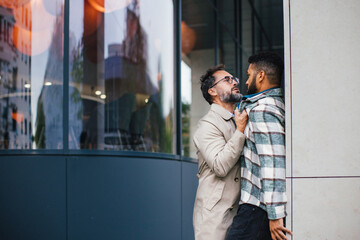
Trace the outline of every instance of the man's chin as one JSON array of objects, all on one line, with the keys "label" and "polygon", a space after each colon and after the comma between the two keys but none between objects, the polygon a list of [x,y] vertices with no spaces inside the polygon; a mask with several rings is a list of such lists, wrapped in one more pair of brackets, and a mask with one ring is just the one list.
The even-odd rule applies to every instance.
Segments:
[{"label": "man's chin", "polygon": [[252,87],[248,88],[247,93],[249,95],[254,94],[259,92],[257,88],[250,88]]},{"label": "man's chin", "polygon": [[240,102],[241,98],[242,98],[242,94],[238,93],[236,94],[232,94],[232,95],[229,100],[229,102],[236,103]]}]

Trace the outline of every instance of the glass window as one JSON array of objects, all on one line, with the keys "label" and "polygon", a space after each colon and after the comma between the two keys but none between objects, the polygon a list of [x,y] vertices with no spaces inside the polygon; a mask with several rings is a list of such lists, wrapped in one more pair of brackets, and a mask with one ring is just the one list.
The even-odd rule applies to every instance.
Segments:
[{"label": "glass window", "polygon": [[206,114],[210,106],[205,100],[202,95],[200,88],[199,80],[204,71],[215,64],[215,47],[214,10],[208,1],[204,1],[182,0],[182,7],[181,38],[182,50],[181,77],[182,93],[182,150],[184,156],[196,158],[196,151],[192,142],[193,133],[196,129],[197,123],[200,118]]},{"label": "glass window", "polygon": [[220,25],[219,38],[220,42],[219,47],[219,62],[225,65],[226,71],[227,71],[237,77],[238,77],[236,73],[237,69],[236,62],[236,46],[234,41],[231,35],[226,30],[222,25]]},{"label": "glass window", "polygon": [[69,149],[94,149],[139,151],[173,153],[174,149],[173,107],[174,103],[173,95],[174,70],[173,1],[169,0],[152,1],[148,0],[71,0],[70,5],[70,66],[69,77],[70,81],[69,94]]},{"label": "glass window", "polygon": [[197,123],[209,110],[209,105],[204,99],[200,90],[199,78],[210,67],[220,63],[225,64],[226,70],[240,79],[240,90],[242,94],[246,94],[247,88],[245,83],[247,79],[248,57],[254,53],[263,50],[269,50],[276,51],[283,56],[283,47],[282,0],[265,1],[267,0],[251,1],[206,1],[182,0],[182,21],[181,25],[182,43],[182,61],[181,68],[182,100],[182,138],[183,154],[187,157],[196,158],[196,152],[192,143],[193,134],[196,129]]},{"label": "glass window", "polygon": [[63,63],[63,0],[39,0],[35,1],[23,0],[21,1],[0,1],[0,109],[1,113],[0,122],[0,149],[63,149],[62,129]]},{"label": "glass window", "polygon": [[237,77],[237,62],[236,60],[237,54],[235,42],[237,39],[235,24],[236,19],[235,16],[235,10],[234,1],[220,1],[218,6],[219,10],[218,12],[219,28],[219,63],[225,64],[226,70]]},{"label": "glass window", "polygon": [[244,82],[247,79],[248,57],[255,53],[262,51],[273,51],[282,56],[284,55],[283,10],[283,0],[274,0],[270,1],[264,0],[259,0],[255,1],[241,1],[239,13],[241,17],[240,27],[240,41],[241,45],[240,52],[241,56],[240,61],[240,90],[246,92],[247,88]]}]

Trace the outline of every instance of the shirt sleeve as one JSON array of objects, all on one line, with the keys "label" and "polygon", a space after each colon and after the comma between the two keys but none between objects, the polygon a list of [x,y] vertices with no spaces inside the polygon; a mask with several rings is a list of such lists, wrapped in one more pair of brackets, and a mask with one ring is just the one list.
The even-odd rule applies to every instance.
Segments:
[{"label": "shirt sleeve", "polygon": [[286,171],[285,132],[284,126],[285,126],[284,114],[282,110],[271,106],[262,105],[253,109],[252,119],[253,135],[260,162],[261,170],[261,186],[263,191],[264,201],[269,219],[278,219],[286,216],[286,209],[285,209],[287,200],[286,193]]},{"label": "shirt sleeve", "polygon": [[245,136],[241,131],[236,130],[230,139],[226,142],[224,135],[215,125],[207,121],[202,121],[199,125],[197,131],[194,136],[194,143],[200,153],[204,158],[206,163],[216,176],[221,177],[225,177],[238,161],[244,145],[245,140]]}]

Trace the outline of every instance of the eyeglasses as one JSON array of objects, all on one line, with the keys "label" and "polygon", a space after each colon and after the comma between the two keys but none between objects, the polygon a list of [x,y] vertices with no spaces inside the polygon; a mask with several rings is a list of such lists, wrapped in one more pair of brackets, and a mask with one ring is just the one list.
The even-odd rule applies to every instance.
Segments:
[{"label": "eyeglasses", "polygon": [[225,76],[225,77],[219,80],[209,87],[211,88],[218,84],[220,82],[224,80],[228,83],[231,84],[232,84],[234,80],[236,83],[239,83],[239,79],[235,77]]}]

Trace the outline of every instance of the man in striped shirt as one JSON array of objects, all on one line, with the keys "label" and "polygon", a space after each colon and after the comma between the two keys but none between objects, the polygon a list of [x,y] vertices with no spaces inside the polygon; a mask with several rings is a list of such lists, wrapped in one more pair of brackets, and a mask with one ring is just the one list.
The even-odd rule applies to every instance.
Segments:
[{"label": "man in striped shirt", "polygon": [[284,227],[284,218],[286,215],[286,206],[285,155],[285,117],[283,96],[280,88],[283,69],[283,63],[281,59],[277,54],[269,52],[265,52],[254,55],[249,58],[248,79],[246,83],[248,87],[248,95],[244,96],[239,106],[241,112],[244,108],[250,117],[244,133],[246,137],[243,153],[240,159],[241,165],[241,191],[240,206],[231,226],[227,233],[226,240],[242,239],[250,240],[280,240],[287,239],[285,233],[293,234]]}]

